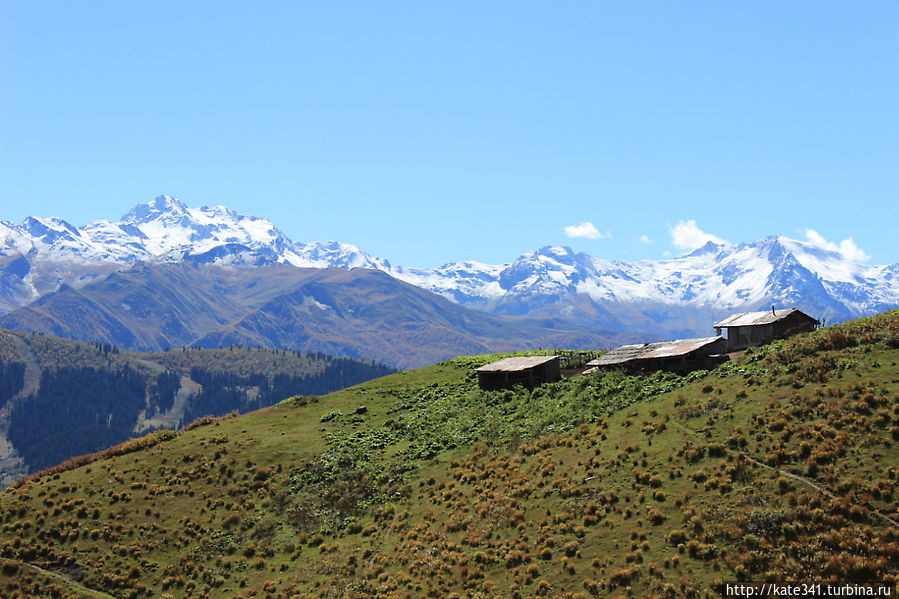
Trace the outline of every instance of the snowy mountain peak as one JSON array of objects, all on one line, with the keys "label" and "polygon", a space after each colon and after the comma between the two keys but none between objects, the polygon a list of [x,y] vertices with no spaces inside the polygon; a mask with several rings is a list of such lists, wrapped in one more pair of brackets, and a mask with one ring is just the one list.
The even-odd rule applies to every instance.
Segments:
[{"label": "snowy mountain peak", "polygon": [[715,255],[728,247],[724,244],[719,244],[710,240],[700,247],[687,254],[686,256],[700,256]]},{"label": "snowy mountain peak", "polygon": [[176,198],[165,195],[160,195],[150,202],[137,205],[121,218],[121,222],[127,224],[139,224],[161,219],[165,219],[170,221],[179,219],[187,215],[188,207]]},{"label": "snowy mountain peak", "polygon": [[[43,218],[39,217],[28,217],[23,222],[21,228],[23,231],[36,238],[43,239],[52,238],[57,238],[61,236],[79,236],[79,231],[75,227],[63,220],[56,217]],[[49,244],[53,241],[45,241]]]},{"label": "snowy mountain peak", "polygon": [[545,256],[552,256],[562,258],[575,255],[573,251],[570,247],[564,246],[545,246],[534,253]]},{"label": "snowy mountain peak", "polygon": [[60,219],[29,217],[20,226],[5,222],[0,230],[0,252],[7,254],[37,252],[36,259],[46,258],[59,262],[88,264],[107,263],[126,265],[148,260],[168,263],[186,261],[227,265],[242,265],[283,262],[302,267],[364,268],[390,270],[390,264],[385,260],[375,258],[352,245],[340,242],[294,243],[265,218],[242,215],[225,206],[217,205],[191,208],[173,196],[161,195],[146,203],[137,205],[118,222],[98,220],[78,229]]},{"label": "snowy mountain peak", "polygon": [[349,269],[356,268],[363,268],[390,271],[392,266],[384,259],[375,258],[353,245],[336,241],[326,241],[306,244],[296,244],[296,254],[288,261],[293,265],[306,267],[323,268],[332,267]]}]

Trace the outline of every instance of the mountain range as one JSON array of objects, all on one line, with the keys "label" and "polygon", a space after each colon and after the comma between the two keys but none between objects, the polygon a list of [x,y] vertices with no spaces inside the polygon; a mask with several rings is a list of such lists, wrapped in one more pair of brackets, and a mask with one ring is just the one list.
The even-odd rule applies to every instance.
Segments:
[{"label": "mountain range", "polygon": [[561,246],[549,246],[524,254],[509,264],[493,265],[470,261],[451,263],[432,269],[395,266],[352,245],[336,241],[307,243],[291,241],[267,219],[241,215],[223,206],[192,208],[167,195],[129,210],[119,222],[95,221],[79,229],[58,218],[28,217],[21,225],[0,221],[0,315],[0,326],[46,332],[82,340],[113,342],[129,348],[153,350],[178,345],[240,342],[310,351],[333,351],[383,360],[403,367],[421,364],[459,352],[498,351],[510,346],[539,347],[554,342],[606,346],[619,342],[708,335],[713,321],[731,313],[777,306],[796,307],[828,323],[876,313],[899,305],[899,264],[871,266],[847,260],[841,253],[778,235],[747,243],[706,245],[686,255],[666,260],[629,262],[596,258]]}]

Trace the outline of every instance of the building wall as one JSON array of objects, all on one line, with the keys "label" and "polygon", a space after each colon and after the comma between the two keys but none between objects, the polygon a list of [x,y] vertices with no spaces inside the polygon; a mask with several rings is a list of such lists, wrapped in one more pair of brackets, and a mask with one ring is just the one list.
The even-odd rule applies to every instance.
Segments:
[{"label": "building wall", "polygon": [[727,334],[727,351],[734,351],[765,344],[777,339],[782,339],[801,332],[809,332],[815,330],[816,323],[797,313],[793,313],[787,317],[772,324],[726,328]]},{"label": "building wall", "polygon": [[775,324],[775,330],[774,332],[775,338],[784,338],[802,332],[810,332],[816,329],[816,323],[795,313]]}]

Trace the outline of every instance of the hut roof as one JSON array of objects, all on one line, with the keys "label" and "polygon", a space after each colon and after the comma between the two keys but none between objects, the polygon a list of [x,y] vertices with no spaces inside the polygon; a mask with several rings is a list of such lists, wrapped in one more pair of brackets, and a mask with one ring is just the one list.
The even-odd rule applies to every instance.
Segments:
[{"label": "hut roof", "polygon": [[675,357],[688,354],[707,345],[723,340],[722,336],[689,339],[621,346],[604,354],[598,358],[589,362],[587,366],[601,366],[625,363],[636,360]]},{"label": "hut roof", "polygon": [[552,356],[514,357],[505,358],[500,360],[475,369],[480,372],[522,371],[557,359],[560,357],[552,354]]},{"label": "hut roof", "polygon": [[773,311],[765,311],[735,314],[713,325],[716,328],[720,327],[724,328],[729,327],[754,326],[765,325],[774,323],[796,313],[812,321],[818,322],[811,317],[797,309],[793,308]]}]

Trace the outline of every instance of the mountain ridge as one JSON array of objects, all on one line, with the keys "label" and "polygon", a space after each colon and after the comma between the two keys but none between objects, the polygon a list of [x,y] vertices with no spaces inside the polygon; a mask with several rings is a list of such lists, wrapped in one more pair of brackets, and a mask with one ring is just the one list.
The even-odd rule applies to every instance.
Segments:
[{"label": "mountain ridge", "polygon": [[[899,264],[868,266],[845,258],[840,252],[775,234],[754,242],[727,244],[711,242],[685,255],[664,260],[621,261],[598,258],[560,246],[548,246],[526,253],[508,264],[492,265],[474,261],[453,262],[429,269],[395,266],[352,245],[338,241],[303,243],[291,241],[268,219],[241,215],[222,205],[194,209],[167,195],[131,209],[119,222],[94,221],[79,229],[58,218],[28,218],[22,225],[0,222],[0,314],[28,304],[66,283],[77,288],[140,262],[157,263],[201,262],[226,266],[257,266],[282,263],[302,268],[364,268],[381,270],[400,280],[435,293],[465,307],[503,315],[524,315],[582,322],[584,326],[624,326],[632,321],[640,328],[658,320],[653,313],[695,311],[700,322],[734,312],[766,308],[772,304],[797,307],[831,323],[899,306]],[[674,333],[673,327],[662,327],[658,336]]]},{"label": "mountain ridge", "polygon": [[235,344],[376,359],[400,367],[419,366],[464,353],[475,353],[578,344],[601,348],[632,338],[610,330],[573,331],[556,322],[530,318],[513,318],[473,310],[373,269],[306,269],[278,263],[255,266],[229,266],[185,263],[137,263],[131,268],[77,288],[68,285],[0,318],[0,326],[16,330],[36,331],[77,340],[112,344],[124,349],[154,351],[186,346],[217,347]]}]

